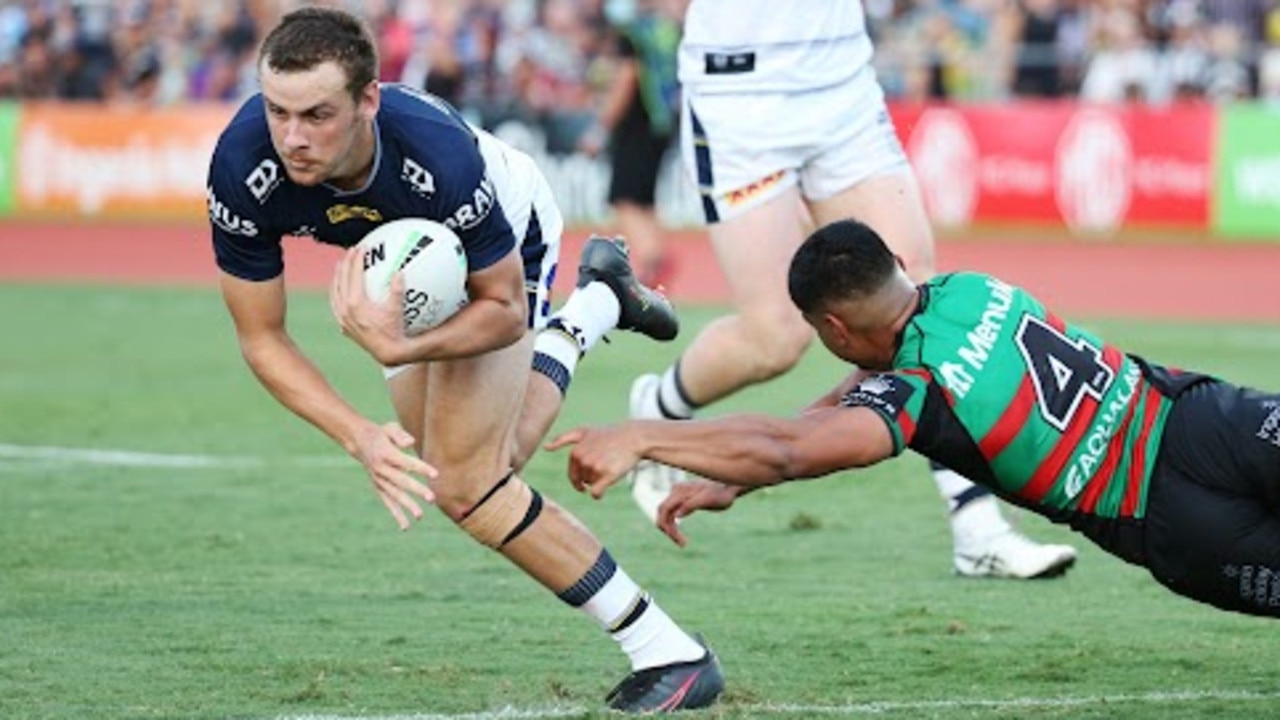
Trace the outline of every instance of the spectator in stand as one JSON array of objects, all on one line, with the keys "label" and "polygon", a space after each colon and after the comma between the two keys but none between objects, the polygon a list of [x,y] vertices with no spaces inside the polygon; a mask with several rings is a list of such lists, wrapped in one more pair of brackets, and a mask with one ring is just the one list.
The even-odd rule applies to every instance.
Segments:
[{"label": "spectator in stand", "polygon": [[539,121],[546,132],[548,150],[553,153],[570,153],[576,149],[578,139],[594,120],[591,93],[586,81],[590,60],[599,54],[600,34],[596,31],[603,21],[591,14],[594,5],[583,0],[545,0],[538,8],[536,25],[523,34],[518,51],[517,71],[520,77],[516,90],[519,99]]},{"label": "spectator in stand", "polygon": [[1060,0],[1018,0],[1014,23],[1017,51],[1012,86],[1013,94],[1021,96],[1051,98],[1060,96],[1063,90],[1060,72],[1059,45],[1059,32],[1063,17],[1063,9]]},{"label": "spectator in stand", "polygon": [[1269,14],[1266,21],[1264,39],[1266,43],[1260,54],[1259,63],[1258,96],[1262,101],[1273,108],[1280,107],[1280,3]]},{"label": "spectator in stand", "polygon": [[1157,62],[1158,67],[1150,98],[1153,102],[1182,101],[1204,98],[1205,84],[1210,60],[1206,44],[1206,27],[1194,0],[1175,0],[1165,7],[1159,19],[1161,28],[1167,39]]},{"label": "spectator in stand", "polygon": [[1156,73],[1156,58],[1136,13],[1130,9],[1117,7],[1106,11],[1098,26],[1097,48],[1089,60],[1080,94],[1082,99],[1089,102],[1110,103],[1146,101]]},{"label": "spectator in stand", "polygon": [[57,86],[56,62],[50,41],[50,27],[46,25],[32,26],[23,36],[19,48],[17,64],[19,98],[26,100],[48,99],[54,97]]},{"label": "spectator in stand", "polygon": [[1253,96],[1252,74],[1249,66],[1244,59],[1246,55],[1243,33],[1236,24],[1220,22],[1210,26],[1208,38],[1209,59],[1205,77],[1205,94],[1212,102],[1229,103]]}]

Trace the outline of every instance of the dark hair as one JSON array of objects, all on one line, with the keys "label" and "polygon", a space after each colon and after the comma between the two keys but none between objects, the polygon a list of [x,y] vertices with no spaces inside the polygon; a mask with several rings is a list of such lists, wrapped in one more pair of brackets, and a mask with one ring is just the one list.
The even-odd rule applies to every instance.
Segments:
[{"label": "dark hair", "polygon": [[347,77],[347,88],[356,99],[366,86],[377,79],[378,58],[375,44],[368,28],[359,18],[340,10],[318,7],[305,7],[286,14],[281,21],[265,38],[259,54],[259,64],[264,62],[273,70],[279,72],[298,72],[312,69],[325,62],[332,61],[339,65]]},{"label": "dark hair", "polygon": [[801,245],[791,261],[788,280],[788,288],[793,303],[804,313],[814,312],[840,298],[860,299],[876,292],[895,274],[898,266],[897,259],[878,234],[864,223],[849,219],[834,222],[815,231]]}]

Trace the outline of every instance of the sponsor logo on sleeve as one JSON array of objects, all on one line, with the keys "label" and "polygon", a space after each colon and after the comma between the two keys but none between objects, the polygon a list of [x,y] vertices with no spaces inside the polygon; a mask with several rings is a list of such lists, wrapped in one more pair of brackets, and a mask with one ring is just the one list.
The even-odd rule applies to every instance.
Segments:
[{"label": "sponsor logo on sleeve", "polygon": [[1260,439],[1272,443],[1280,448],[1280,403],[1273,401],[1263,401],[1262,408],[1270,411],[1263,420],[1256,435]]},{"label": "sponsor logo on sleeve", "polygon": [[243,219],[217,198],[211,186],[206,189],[208,212],[211,222],[220,229],[228,233],[248,237],[256,237],[258,233],[258,228],[254,221]]},{"label": "sponsor logo on sleeve", "polygon": [[263,160],[245,180],[245,184],[260,204],[264,204],[268,197],[279,185],[282,180],[279,165],[273,160],[268,158]]},{"label": "sponsor logo on sleeve", "polygon": [[848,407],[867,407],[878,411],[892,418],[897,417],[915,392],[915,388],[898,376],[887,374],[869,376],[851,390],[842,398],[841,405]]},{"label": "sponsor logo on sleeve", "polygon": [[470,200],[459,207],[447,218],[442,223],[454,231],[466,230],[475,227],[487,217],[496,203],[496,190],[491,180],[487,176],[473,192]]}]

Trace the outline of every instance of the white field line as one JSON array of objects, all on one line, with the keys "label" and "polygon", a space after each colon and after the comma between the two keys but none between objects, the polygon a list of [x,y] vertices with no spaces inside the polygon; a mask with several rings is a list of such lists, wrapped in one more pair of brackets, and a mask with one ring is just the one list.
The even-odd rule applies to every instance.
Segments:
[{"label": "white field line", "polygon": [[38,468],[66,465],[84,465],[168,469],[228,469],[289,466],[320,467],[340,467],[350,465],[351,461],[340,454],[320,456],[292,456],[277,458],[265,457],[154,453],[115,449],[100,449],[46,446],[32,446],[0,444],[0,473],[9,467],[19,469],[32,465]]},{"label": "white field line", "polygon": [[[1005,710],[1024,708],[1054,709],[1124,704],[1147,705],[1190,705],[1201,702],[1225,701],[1244,702],[1274,702],[1280,699],[1280,693],[1263,693],[1240,691],[1176,691],[1166,692],[1049,698],[1026,698],[919,701],[915,702],[879,701],[840,705],[823,705],[774,703],[724,706],[724,710],[732,713],[811,716],[820,715],[837,717],[930,711]],[[555,707],[539,709],[523,709],[508,707],[499,710],[457,714],[415,714],[358,716],[320,714],[279,716],[274,720],[539,720],[586,715],[604,711],[585,707]]]}]

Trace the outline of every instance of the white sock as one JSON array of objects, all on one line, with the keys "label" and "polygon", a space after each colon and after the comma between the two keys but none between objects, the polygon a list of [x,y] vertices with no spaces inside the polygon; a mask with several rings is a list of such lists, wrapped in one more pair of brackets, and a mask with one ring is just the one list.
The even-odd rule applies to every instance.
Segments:
[{"label": "white sock", "polygon": [[[577,364],[583,353],[579,339],[573,334],[573,329],[568,327],[561,328],[553,326],[541,330],[535,339],[534,351],[536,359],[540,354],[546,356],[564,368],[566,375],[565,381],[571,380]],[[535,365],[540,361],[535,359]]]},{"label": "white sock", "polygon": [[565,303],[555,314],[553,320],[557,319],[573,332],[579,343],[581,353],[586,353],[608,332],[616,328],[620,315],[620,304],[613,292],[607,285],[599,281],[593,281],[584,287],[575,289]]},{"label": "white sock", "polygon": [[947,500],[954,547],[957,552],[964,552],[969,545],[984,542],[993,536],[1009,531],[1011,527],[1002,514],[996,497],[987,490],[976,485],[956,472],[941,466],[933,466],[932,473],[936,484],[943,497]]},{"label": "white sock", "polygon": [[674,663],[694,661],[703,657],[706,650],[684,631],[653,601],[649,600],[649,605],[636,621],[625,628],[611,634],[631,660],[632,671]]},{"label": "white sock", "polygon": [[960,499],[975,486],[971,481],[960,474],[939,465],[931,467],[933,478],[940,494],[948,503],[948,512],[953,513],[959,510]]},{"label": "white sock", "polygon": [[688,419],[692,418],[696,409],[684,394],[679,377],[679,364],[678,362],[663,373],[658,388],[656,403],[657,417],[662,417],[670,419]]},{"label": "white sock", "polygon": [[[633,670],[695,660],[702,657],[704,649],[678,626],[621,568],[617,568],[612,577],[582,606],[582,610],[596,619],[610,633],[630,659]],[[625,626],[617,630],[612,629],[624,622]]]}]

